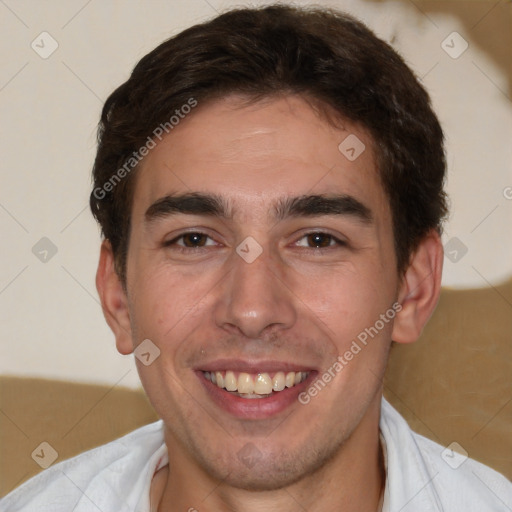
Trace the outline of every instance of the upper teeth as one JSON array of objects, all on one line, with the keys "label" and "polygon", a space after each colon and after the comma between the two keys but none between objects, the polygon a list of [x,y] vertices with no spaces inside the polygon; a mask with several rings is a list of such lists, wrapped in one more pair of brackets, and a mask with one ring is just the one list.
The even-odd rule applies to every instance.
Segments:
[{"label": "upper teeth", "polygon": [[217,371],[215,372],[203,372],[205,378],[209,380],[214,384],[229,391],[247,394],[267,395],[275,391],[280,391],[298,384],[306,379],[310,372],[277,372],[272,376],[268,373],[262,373],[252,374],[241,372],[237,375],[234,371]]}]

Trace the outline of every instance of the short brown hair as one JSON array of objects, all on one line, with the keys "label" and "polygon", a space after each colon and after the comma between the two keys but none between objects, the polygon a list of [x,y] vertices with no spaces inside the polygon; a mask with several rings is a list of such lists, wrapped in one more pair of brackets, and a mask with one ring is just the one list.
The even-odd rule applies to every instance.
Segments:
[{"label": "short brown hair", "polygon": [[441,127],[431,107],[429,96],[399,55],[364,25],[350,16],[335,10],[274,5],[261,8],[246,8],[231,10],[207,22],[193,26],[164,42],[140,60],[128,80],[111,94],[104,105],[98,130],[98,148],[93,170],[94,187],[90,197],[91,211],[101,225],[103,236],[111,242],[116,262],[116,269],[124,284],[136,161],[132,173],[127,165],[139,148],[149,141],[156,128],[167,123],[173,114],[192,100],[201,103],[236,93],[255,99],[285,94],[299,94],[324,104],[344,118],[362,125],[372,135],[379,173],[391,207],[398,272],[406,269],[410,256],[422,238],[432,229],[440,230],[447,211],[446,198],[443,188],[446,167]]}]

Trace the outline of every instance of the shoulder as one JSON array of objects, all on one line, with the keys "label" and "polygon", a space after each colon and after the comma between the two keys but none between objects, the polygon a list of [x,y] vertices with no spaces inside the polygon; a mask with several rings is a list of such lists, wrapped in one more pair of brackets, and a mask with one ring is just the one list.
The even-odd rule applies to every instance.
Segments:
[{"label": "shoulder", "polygon": [[454,446],[453,443],[445,447],[413,432],[413,436],[426,464],[435,475],[432,484],[444,506],[445,510],[486,511],[512,511],[512,483],[501,474],[487,466],[469,457],[462,447]]},{"label": "shoulder", "polygon": [[485,512],[512,511],[512,483],[499,473],[488,467],[464,455],[459,454],[455,445],[444,447],[412,431],[402,417],[390,404],[383,400],[380,428],[386,443],[388,471],[388,492],[391,506],[389,510],[416,511]]},{"label": "shoulder", "polygon": [[132,510],[130,502],[136,505],[147,479],[152,478],[151,467],[158,463],[152,460],[165,449],[162,420],[138,429],[120,438],[50,467],[25,483],[0,500],[0,512],[25,512],[37,510],[39,512],[62,512],[71,510],[82,511],[94,510],[126,512]]}]

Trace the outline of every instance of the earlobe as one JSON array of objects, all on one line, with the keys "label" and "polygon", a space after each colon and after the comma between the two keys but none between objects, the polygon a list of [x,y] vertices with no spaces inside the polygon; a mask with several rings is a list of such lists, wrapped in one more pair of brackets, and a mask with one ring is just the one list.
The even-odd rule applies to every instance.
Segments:
[{"label": "earlobe", "polygon": [[101,246],[100,255],[96,277],[96,285],[105,318],[115,336],[117,349],[121,354],[126,355],[133,352],[133,345],[131,331],[130,317],[126,293],[115,269],[114,258],[110,242],[104,239]]},{"label": "earlobe", "polygon": [[412,256],[408,267],[404,274],[399,291],[398,302],[402,305],[402,309],[395,318],[392,334],[393,341],[400,343],[411,343],[417,340],[425,325],[435,309],[439,298],[441,283],[443,260],[443,247],[438,233],[433,230],[425,236]]}]

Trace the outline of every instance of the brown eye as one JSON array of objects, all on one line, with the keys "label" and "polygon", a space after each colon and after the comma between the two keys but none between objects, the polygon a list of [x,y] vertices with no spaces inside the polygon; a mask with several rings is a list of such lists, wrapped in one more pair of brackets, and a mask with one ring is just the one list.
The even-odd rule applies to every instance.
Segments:
[{"label": "brown eye", "polygon": [[347,246],[347,243],[331,234],[321,231],[315,231],[306,233],[293,245],[306,249],[332,249],[341,248]]},{"label": "brown eye", "polygon": [[208,246],[216,245],[215,243],[207,234],[199,232],[187,232],[189,233],[184,233],[177,237],[163,244],[166,247],[175,247],[185,249],[191,249],[200,248]]},{"label": "brown eye", "polygon": [[321,248],[330,246],[334,239],[334,237],[328,234],[324,233],[311,233],[307,235],[306,234],[308,245],[311,247]]},{"label": "brown eye", "polygon": [[187,233],[182,235],[183,245],[190,248],[197,247],[201,247],[205,246],[208,236],[204,234],[200,233]]}]

